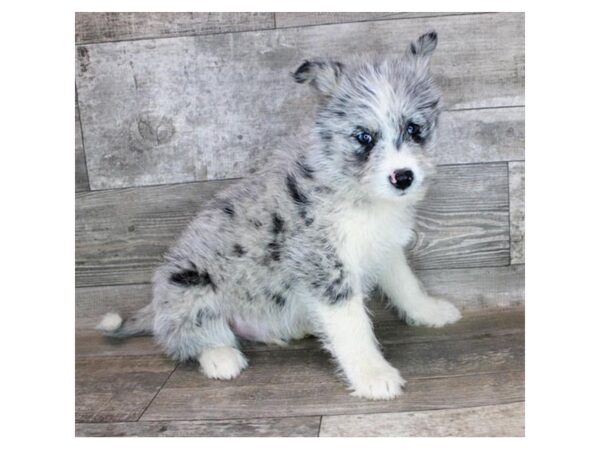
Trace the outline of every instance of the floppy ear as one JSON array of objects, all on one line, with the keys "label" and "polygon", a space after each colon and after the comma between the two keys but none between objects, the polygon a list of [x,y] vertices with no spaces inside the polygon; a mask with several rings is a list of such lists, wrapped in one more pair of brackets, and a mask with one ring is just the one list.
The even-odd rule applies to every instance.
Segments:
[{"label": "floppy ear", "polygon": [[343,72],[343,65],[338,62],[321,59],[307,60],[295,70],[293,74],[294,80],[298,83],[308,83],[319,93],[326,96],[331,96],[337,87]]},{"label": "floppy ear", "polygon": [[422,35],[415,41],[411,42],[406,52],[409,57],[416,58],[422,58],[428,63],[434,50],[436,49],[438,40],[437,33],[433,30],[429,32]]}]

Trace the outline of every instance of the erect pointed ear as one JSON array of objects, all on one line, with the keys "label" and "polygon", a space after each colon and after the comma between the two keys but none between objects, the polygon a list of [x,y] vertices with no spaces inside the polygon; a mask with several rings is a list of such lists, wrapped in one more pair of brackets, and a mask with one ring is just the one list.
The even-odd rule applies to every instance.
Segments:
[{"label": "erect pointed ear", "polygon": [[415,41],[411,42],[406,52],[407,56],[414,58],[422,58],[428,63],[432,54],[436,48],[438,40],[437,33],[433,30],[429,32],[422,35]]},{"label": "erect pointed ear", "polygon": [[338,85],[343,73],[343,65],[338,62],[323,59],[305,60],[296,70],[293,74],[294,80],[298,83],[308,83],[319,93],[326,96],[332,95]]}]

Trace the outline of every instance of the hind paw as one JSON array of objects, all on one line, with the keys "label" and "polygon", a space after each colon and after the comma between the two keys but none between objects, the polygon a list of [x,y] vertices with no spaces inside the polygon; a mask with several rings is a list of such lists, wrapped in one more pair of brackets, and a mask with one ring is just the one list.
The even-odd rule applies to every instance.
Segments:
[{"label": "hind paw", "polygon": [[217,347],[204,350],[199,358],[200,367],[204,374],[209,378],[227,380],[235,378],[247,367],[248,363],[245,357],[238,349],[231,347]]}]

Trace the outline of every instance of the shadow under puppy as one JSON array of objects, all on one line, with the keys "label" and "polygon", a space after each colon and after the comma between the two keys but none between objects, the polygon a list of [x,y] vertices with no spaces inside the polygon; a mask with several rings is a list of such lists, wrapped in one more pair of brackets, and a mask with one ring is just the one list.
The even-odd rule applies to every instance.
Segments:
[{"label": "shadow under puppy", "polygon": [[305,61],[293,75],[296,82],[307,84],[317,92],[320,102],[312,135],[273,156],[269,166],[218,196],[207,208],[200,212],[169,252],[153,277],[153,302],[125,320],[115,313],[107,314],[98,328],[110,336],[121,337],[152,333],[167,353],[178,360],[197,359],[205,376],[231,380],[247,367],[247,360],[239,349],[238,337],[268,343],[282,344],[309,334],[317,335],[336,360],[354,395],[374,399],[390,399],[400,395],[405,382],[398,371],[384,359],[377,343],[365,304],[368,294],[378,285],[411,325],[438,326],[458,321],[461,313],[449,302],[428,296],[408,265],[403,248],[409,241],[414,218],[414,205],[423,198],[435,166],[428,158],[428,149],[433,145],[440,108],[440,93],[430,77],[429,62],[437,43],[436,32],[426,33],[410,44],[403,56],[374,63],[357,60],[344,64],[327,60]]}]

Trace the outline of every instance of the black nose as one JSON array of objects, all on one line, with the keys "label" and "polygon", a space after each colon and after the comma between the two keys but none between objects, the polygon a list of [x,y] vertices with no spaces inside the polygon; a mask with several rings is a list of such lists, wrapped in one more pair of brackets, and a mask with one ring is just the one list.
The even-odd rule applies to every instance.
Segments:
[{"label": "black nose", "polygon": [[389,178],[392,185],[398,189],[404,190],[408,188],[412,183],[414,179],[414,175],[412,171],[407,169],[394,170],[393,174]]}]

